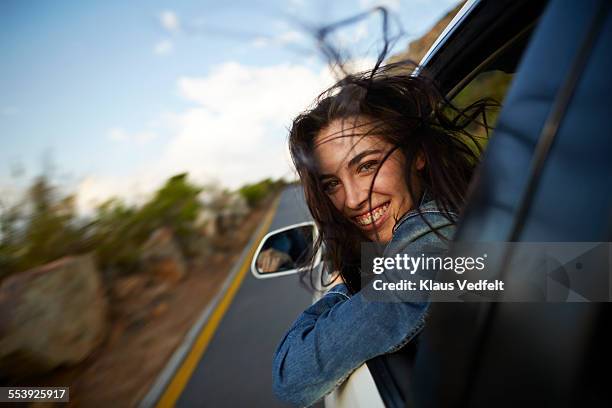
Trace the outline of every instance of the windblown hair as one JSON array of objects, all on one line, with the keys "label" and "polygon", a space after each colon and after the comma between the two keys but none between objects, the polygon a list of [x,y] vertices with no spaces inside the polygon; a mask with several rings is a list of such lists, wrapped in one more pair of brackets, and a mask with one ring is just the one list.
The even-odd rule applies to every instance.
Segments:
[{"label": "windblown hair", "polygon": [[[423,75],[412,75],[406,68],[406,62],[397,62],[371,71],[348,75],[320,95],[312,108],[295,118],[290,131],[289,146],[292,159],[302,183],[308,207],[319,229],[319,237],[315,245],[315,250],[324,245],[324,261],[327,272],[338,271],[351,291],[355,292],[360,289],[360,243],[369,240],[358,227],[335,207],[326,193],[314,159],[315,137],[334,120],[352,121],[359,117],[368,119],[369,131],[394,146],[384,158],[383,162],[398,148],[405,157],[404,178],[413,202],[418,203],[424,191],[430,200],[434,200],[445,216],[455,223],[453,215],[460,213],[464,205],[468,186],[481,152],[481,142],[467,130],[475,122],[488,129],[485,109],[496,104],[489,100],[480,100],[462,109],[457,108],[440,93],[433,82]],[[418,153],[425,158],[425,167],[415,175],[411,174]],[[370,188],[370,211],[372,207],[371,196],[374,180]],[[310,274],[310,284],[314,286],[313,275]]]}]

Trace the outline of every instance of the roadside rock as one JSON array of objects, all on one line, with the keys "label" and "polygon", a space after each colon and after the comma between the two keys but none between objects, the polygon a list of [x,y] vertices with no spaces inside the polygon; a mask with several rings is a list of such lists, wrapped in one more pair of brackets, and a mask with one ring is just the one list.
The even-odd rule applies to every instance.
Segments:
[{"label": "roadside rock", "polygon": [[230,233],[238,228],[240,224],[250,212],[247,202],[240,194],[236,193],[217,192],[213,193],[209,193],[207,196],[200,198],[204,208],[199,214],[196,223],[200,228],[203,235],[207,237],[213,237]]},{"label": "roadside rock", "polygon": [[134,275],[130,276],[116,279],[113,285],[113,293],[116,298],[120,300],[126,299],[130,297],[136,296],[140,296],[146,285],[148,280],[148,276],[138,275]]},{"label": "roadside rock", "polygon": [[74,257],[66,257],[37,268],[13,275],[3,282],[0,288],[0,373],[12,379],[22,378],[49,371],[59,366],[75,364],[85,359],[104,339],[107,331],[107,302],[104,296],[100,276],[90,255]]},{"label": "roadside rock", "polygon": [[220,216],[218,211],[210,208],[206,208],[199,212],[198,218],[196,224],[200,226],[200,230],[203,236],[208,237],[212,237],[218,235],[220,231]]},{"label": "roadside rock", "polygon": [[148,240],[143,246],[142,257],[141,259],[144,269],[149,272],[158,280],[164,283],[175,284],[184,278],[186,274],[186,264],[182,253],[174,238],[171,228],[160,228],[154,232]]}]

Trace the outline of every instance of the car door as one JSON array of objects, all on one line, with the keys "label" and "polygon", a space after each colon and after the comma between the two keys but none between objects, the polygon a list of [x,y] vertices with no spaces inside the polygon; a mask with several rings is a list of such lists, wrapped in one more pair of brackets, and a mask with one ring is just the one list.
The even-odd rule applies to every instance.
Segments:
[{"label": "car door", "polygon": [[[608,73],[612,62],[612,18],[608,1],[570,2],[553,0],[547,7],[519,66],[484,159],[473,195],[456,237],[460,241],[565,242],[609,242],[612,234],[612,163],[612,137],[610,129],[612,82]],[[513,303],[433,304],[427,327],[421,336],[411,387],[413,404],[420,407],[475,406],[610,406],[607,371],[610,361],[609,303]]]},{"label": "car door", "polygon": [[[458,106],[466,106],[479,98],[490,97],[503,104],[505,96],[514,77],[524,52],[546,6],[546,1],[499,1],[468,1],[433,45],[420,64],[419,75],[429,75],[436,81],[442,92]],[[388,355],[384,355],[368,361],[367,365],[383,402],[388,407],[401,407],[414,404],[414,389],[412,385],[419,374],[415,373],[414,365],[421,341],[418,337],[416,342],[411,343],[398,352]],[[488,123],[495,128],[497,112],[491,112]],[[486,129],[472,129],[486,137]]]}]

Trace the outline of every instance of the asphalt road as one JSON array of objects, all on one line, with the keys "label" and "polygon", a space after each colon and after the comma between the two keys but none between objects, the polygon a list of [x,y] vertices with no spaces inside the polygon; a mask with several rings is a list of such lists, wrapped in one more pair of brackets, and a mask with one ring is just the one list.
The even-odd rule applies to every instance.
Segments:
[{"label": "asphalt road", "polygon": [[[177,403],[177,407],[283,407],[287,405],[276,399],[272,392],[271,377],[271,366],[273,353],[286,330],[295,319],[311,302],[311,294],[302,287],[297,276],[287,276],[263,280],[258,280],[249,272],[242,282],[241,286],[218,328],[206,351],[199,362]],[[273,230],[294,223],[305,221],[310,218],[300,188],[291,187],[282,193],[279,206],[269,229]]]}]

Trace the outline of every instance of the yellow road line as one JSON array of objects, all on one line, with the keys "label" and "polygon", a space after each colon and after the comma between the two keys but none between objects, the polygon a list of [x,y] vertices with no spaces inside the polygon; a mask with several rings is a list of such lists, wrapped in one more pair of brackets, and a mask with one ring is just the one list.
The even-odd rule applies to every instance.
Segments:
[{"label": "yellow road line", "polygon": [[262,238],[268,231],[270,225],[279,203],[279,198],[277,198],[265,218],[260,233],[255,240],[248,254],[245,258],[235,278],[198,336],[192,348],[170,382],[156,406],[160,408],[174,407],[177,401],[184,389],[194,370],[208,346],[213,337],[215,332],[241,284],[247,272],[250,268],[250,263],[258,244]]}]

